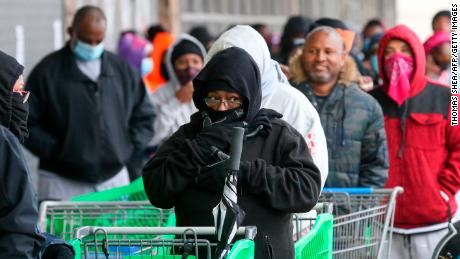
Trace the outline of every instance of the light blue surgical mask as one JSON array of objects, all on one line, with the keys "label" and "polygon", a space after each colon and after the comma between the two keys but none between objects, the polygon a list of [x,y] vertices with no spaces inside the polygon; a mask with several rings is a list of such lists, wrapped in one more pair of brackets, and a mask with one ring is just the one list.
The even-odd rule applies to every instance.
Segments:
[{"label": "light blue surgical mask", "polygon": [[378,65],[379,67],[378,60],[378,56],[379,55],[375,54],[370,57],[370,62],[371,68],[374,74],[377,75],[378,75],[379,71]]},{"label": "light blue surgical mask", "polygon": [[141,62],[141,73],[143,77],[150,73],[153,69],[153,65],[154,66],[152,58],[145,57],[147,58],[143,58]]},{"label": "light blue surgical mask", "polygon": [[371,40],[370,38],[365,38],[363,42],[363,50],[364,52],[368,51],[370,46]]},{"label": "light blue surgical mask", "polygon": [[91,61],[100,58],[104,51],[104,43],[102,42],[95,46],[85,43],[81,41],[77,40],[73,49],[74,53],[77,57],[78,58],[83,61]]}]

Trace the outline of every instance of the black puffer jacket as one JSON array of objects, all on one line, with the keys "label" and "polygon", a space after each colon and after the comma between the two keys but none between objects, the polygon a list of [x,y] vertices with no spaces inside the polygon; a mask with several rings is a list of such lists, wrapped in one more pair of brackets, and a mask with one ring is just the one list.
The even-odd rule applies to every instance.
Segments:
[{"label": "black puffer jacket", "polygon": [[[316,203],[320,190],[320,173],[312,161],[306,144],[302,136],[284,121],[274,118],[271,122],[272,127],[267,137],[259,135],[248,139],[244,142],[238,185],[238,203],[246,213],[242,226],[257,225],[256,248],[256,258],[262,259],[270,258],[269,250],[273,250],[273,258],[293,258],[292,223],[292,212],[308,212]],[[213,192],[196,184],[195,178],[205,164],[198,156],[198,152],[195,148],[196,137],[202,129],[202,118],[198,113],[191,116],[191,122],[183,126],[169,139],[164,143],[155,156],[144,168],[144,182],[150,201],[156,206],[163,208],[175,208],[178,226],[213,226],[212,208],[220,201],[222,191]],[[257,68],[251,69],[255,65],[247,53],[238,48],[229,48],[216,55],[197,77],[194,82],[195,88],[194,101],[198,109],[204,110],[203,101],[206,92],[199,88],[204,87],[206,80],[219,74],[228,76],[225,82],[234,87],[235,91],[244,96],[249,103],[245,104],[246,120],[249,124],[257,116],[260,106],[260,81],[257,75],[248,81],[251,75],[258,74]]]}]

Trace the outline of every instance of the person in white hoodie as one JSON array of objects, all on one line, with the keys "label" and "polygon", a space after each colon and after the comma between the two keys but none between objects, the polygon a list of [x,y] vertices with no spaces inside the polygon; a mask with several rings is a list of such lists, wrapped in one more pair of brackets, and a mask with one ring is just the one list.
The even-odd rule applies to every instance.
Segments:
[{"label": "person in white hoodie", "polygon": [[163,85],[155,92],[151,94],[151,101],[153,105],[156,116],[154,122],[154,136],[148,146],[155,149],[161,145],[163,141],[170,137],[179,127],[189,122],[191,115],[197,111],[192,101],[193,87],[192,80],[200,71],[204,65],[204,59],[206,52],[202,44],[195,38],[187,34],[182,34],[171,46],[165,54],[165,61],[167,73],[169,77],[169,81]]},{"label": "person in white hoodie", "polygon": [[250,54],[256,63],[261,74],[262,88],[262,104],[261,108],[267,108],[275,110],[283,115],[282,119],[289,123],[292,126],[303,136],[304,136],[315,164],[319,169],[321,173],[321,189],[324,185],[328,174],[328,155],[326,139],[317,111],[306,97],[299,91],[290,85],[277,62],[272,59],[267,45],[263,38],[258,32],[248,25],[238,25],[223,33],[215,42],[209,50],[206,59],[208,61],[215,55],[221,51],[233,47],[238,47],[243,49]]}]

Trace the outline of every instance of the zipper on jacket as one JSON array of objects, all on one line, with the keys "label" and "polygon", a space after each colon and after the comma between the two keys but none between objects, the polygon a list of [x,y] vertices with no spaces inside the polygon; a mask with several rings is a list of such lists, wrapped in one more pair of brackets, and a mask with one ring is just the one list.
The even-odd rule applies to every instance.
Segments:
[{"label": "zipper on jacket", "polygon": [[[97,135],[95,139],[96,139],[96,144],[97,154],[101,154],[103,142],[103,134],[104,134],[102,122],[101,120],[103,116],[102,117],[101,96],[101,89],[99,83],[99,78],[98,80],[95,84],[95,89],[94,93],[97,115],[96,113],[98,124],[98,129],[96,132]],[[101,163],[96,163],[96,165],[97,171],[101,171],[100,164]],[[98,159],[101,159],[101,155],[98,155]]]},{"label": "zipper on jacket", "polygon": [[264,236],[264,237],[267,250],[268,258],[268,259],[272,259],[276,258],[274,256],[273,246],[272,248],[270,237],[267,235]]}]

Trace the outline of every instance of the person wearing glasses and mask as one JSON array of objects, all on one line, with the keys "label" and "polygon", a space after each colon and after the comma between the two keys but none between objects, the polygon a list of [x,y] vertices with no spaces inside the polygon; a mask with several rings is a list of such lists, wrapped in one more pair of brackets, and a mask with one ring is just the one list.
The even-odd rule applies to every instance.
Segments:
[{"label": "person wearing glasses and mask", "polygon": [[153,110],[141,77],[129,64],[120,57],[104,49],[104,41],[107,24],[104,13],[100,8],[92,6],[84,6],[76,12],[71,28],[69,28],[70,40],[63,48],[45,57],[32,71],[27,81],[26,89],[31,91],[29,125],[30,135],[25,146],[40,159],[38,192],[39,200],[66,200],[75,195],[111,188],[129,183],[127,168],[136,156],[144,151],[153,134]]},{"label": "person wearing glasses and mask", "polygon": [[269,109],[261,109],[261,79],[256,63],[246,51],[237,47],[232,47],[215,54],[193,81],[194,89],[193,100],[198,112],[192,115],[190,122],[180,127],[159,149],[155,155],[144,168],[143,178],[146,192],[152,204],[161,208],[175,208],[177,226],[213,226],[212,208],[219,203],[228,171],[223,168],[205,167],[219,161],[218,150],[228,154],[231,139],[230,135],[233,127],[242,127],[246,128],[238,180],[238,205],[247,213],[241,226],[256,226],[258,234],[255,238],[255,258],[294,258],[294,244],[292,240],[292,213],[309,211],[316,203],[320,192],[321,184],[320,172],[313,162],[304,138],[291,126],[280,119],[281,114]]}]

